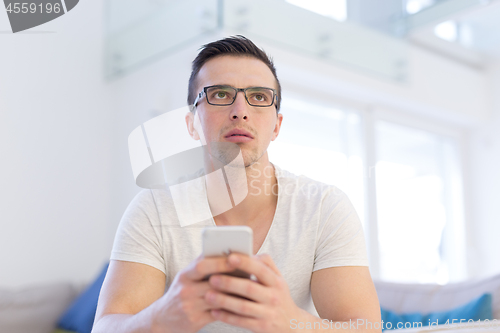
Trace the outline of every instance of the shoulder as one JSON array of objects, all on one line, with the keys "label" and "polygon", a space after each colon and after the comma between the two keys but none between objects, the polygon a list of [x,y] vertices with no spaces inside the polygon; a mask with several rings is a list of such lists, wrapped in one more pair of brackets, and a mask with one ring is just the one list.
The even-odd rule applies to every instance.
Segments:
[{"label": "shoulder", "polygon": [[293,216],[301,216],[301,218],[311,221],[317,221],[320,226],[326,223],[337,225],[337,226],[349,220],[356,222],[359,218],[352,203],[344,192],[336,186],[321,182],[302,175],[296,175],[290,172],[275,166],[279,184],[278,189],[279,195],[278,204]]},{"label": "shoulder", "polygon": [[324,203],[337,204],[347,200],[348,202],[348,199],[345,193],[335,185],[327,184],[313,179],[303,175],[297,175],[281,168],[275,165],[275,171],[279,184],[279,189],[284,196],[292,196],[302,200],[315,201],[322,204]]},{"label": "shoulder", "polygon": [[188,173],[184,173],[180,172],[175,178],[170,179],[168,183],[164,183],[161,185],[157,184],[150,188],[144,188],[138,192],[132,200],[130,204],[139,205],[149,205],[160,202],[164,204],[172,202],[172,194],[170,190],[170,186],[176,186],[182,184],[188,183],[192,183],[192,181],[204,176],[205,174],[202,167],[194,172]]},{"label": "shoulder", "polygon": [[157,197],[162,196],[161,192],[166,192],[161,190],[145,189],[141,189],[134,197],[131,201],[129,205],[129,208],[138,208],[147,209],[151,208],[155,205],[155,201]]},{"label": "shoulder", "polygon": [[172,197],[170,192],[166,186],[165,189],[141,189],[134,197],[131,201],[130,205],[141,206],[147,206],[154,205],[161,201],[171,201]]},{"label": "shoulder", "polygon": [[159,213],[159,209],[165,207],[170,206],[172,201],[170,193],[166,190],[156,189],[143,189],[138,192],[130,202],[126,210],[125,215],[146,215],[151,218],[153,217],[156,218]]}]

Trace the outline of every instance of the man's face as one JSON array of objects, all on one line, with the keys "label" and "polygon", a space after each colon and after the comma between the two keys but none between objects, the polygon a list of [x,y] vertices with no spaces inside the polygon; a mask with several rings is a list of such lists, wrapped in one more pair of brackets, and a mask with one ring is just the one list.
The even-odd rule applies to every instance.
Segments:
[{"label": "man's face", "polygon": [[[206,142],[231,142],[238,145],[241,149],[245,165],[247,167],[258,161],[265,154],[271,141],[275,140],[278,135],[282,119],[282,114],[276,114],[276,108],[274,104],[269,107],[260,107],[250,106],[247,102],[243,92],[238,92],[236,99],[232,105],[226,106],[217,106],[208,104],[204,96],[198,103],[196,111],[199,116]],[[265,63],[255,58],[225,55],[214,58],[205,63],[198,74],[196,93],[202,91],[203,87],[215,85],[228,85],[236,88],[259,87],[267,87],[277,89],[276,81],[272,73]],[[231,162],[225,159],[224,152],[214,153],[216,158],[225,164]],[[234,134],[234,130],[241,130],[240,135]]]}]

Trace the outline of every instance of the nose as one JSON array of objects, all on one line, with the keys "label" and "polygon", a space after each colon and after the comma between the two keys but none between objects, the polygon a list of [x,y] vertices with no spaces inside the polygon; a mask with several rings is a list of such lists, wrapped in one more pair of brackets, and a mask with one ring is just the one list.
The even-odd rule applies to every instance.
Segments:
[{"label": "nose", "polygon": [[231,120],[238,120],[236,119],[244,120],[248,120],[249,112],[248,108],[249,106],[245,98],[244,92],[240,91],[236,94],[236,98],[232,106],[231,110],[230,115],[229,114]]}]

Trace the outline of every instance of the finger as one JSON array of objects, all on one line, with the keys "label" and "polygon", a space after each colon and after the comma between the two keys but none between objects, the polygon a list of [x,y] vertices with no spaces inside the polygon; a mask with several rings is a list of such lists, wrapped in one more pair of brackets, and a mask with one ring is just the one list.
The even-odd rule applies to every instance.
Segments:
[{"label": "finger", "polygon": [[210,312],[210,310],[218,308],[217,305],[211,304],[207,302],[205,298],[208,291],[216,291],[210,285],[208,281],[202,282],[197,282],[186,288],[191,288],[194,303],[195,307],[198,311],[205,311]]},{"label": "finger", "polygon": [[248,329],[252,329],[253,328],[258,327],[258,319],[241,316],[221,309],[217,310],[211,310],[211,314],[214,319],[227,323],[231,325],[240,327]]},{"label": "finger", "polygon": [[193,283],[185,285],[184,289],[185,288],[188,288],[192,290],[193,296],[198,297],[204,297],[204,296],[208,290],[213,289],[213,288],[208,281],[197,281]]},{"label": "finger", "polygon": [[270,299],[268,288],[257,282],[245,278],[241,278],[224,275],[212,275],[209,280],[209,286],[216,290],[227,293],[235,294],[249,299],[261,303],[269,303]]},{"label": "finger", "polygon": [[265,254],[256,255],[257,259],[261,260],[271,268],[278,276],[282,276],[282,275],[278,268],[272,259],[272,257],[268,254],[265,253]]},{"label": "finger", "polygon": [[259,318],[263,317],[265,314],[265,308],[261,304],[223,293],[212,290],[207,293],[205,299],[207,303],[211,305],[215,308],[227,310],[239,315],[250,317]]},{"label": "finger", "polygon": [[181,275],[182,277],[192,281],[200,281],[209,275],[219,273],[231,272],[235,270],[233,266],[228,263],[226,257],[210,257],[208,258],[204,258],[194,261],[185,269]]},{"label": "finger", "polygon": [[205,298],[205,295],[198,297],[194,300],[192,302],[193,306],[191,309],[196,312],[205,312],[209,313],[211,310],[220,308],[218,305],[209,303]]},{"label": "finger", "polygon": [[228,258],[228,260],[231,264],[234,267],[244,271],[250,274],[254,274],[258,281],[264,285],[271,287],[277,285],[277,276],[271,268],[263,262],[253,257],[242,255],[236,253],[232,253]]}]

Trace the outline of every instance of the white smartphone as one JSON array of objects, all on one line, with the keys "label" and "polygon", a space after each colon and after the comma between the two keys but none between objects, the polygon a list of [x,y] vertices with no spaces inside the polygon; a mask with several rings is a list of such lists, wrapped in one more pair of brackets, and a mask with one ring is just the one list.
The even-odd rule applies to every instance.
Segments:
[{"label": "white smartphone", "polygon": [[[203,252],[204,257],[228,256],[230,253],[235,252],[247,255],[252,257],[253,251],[253,232],[251,228],[247,226],[220,226],[216,227],[207,227],[202,230]],[[226,273],[224,274],[245,278],[253,278],[247,273],[240,270],[235,270],[234,272]]]}]

